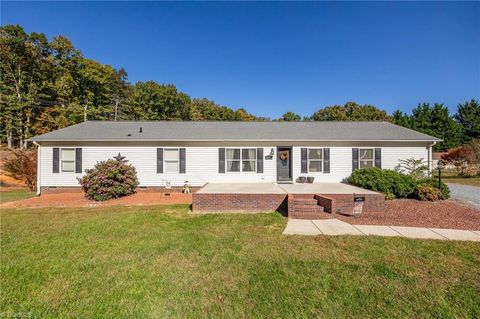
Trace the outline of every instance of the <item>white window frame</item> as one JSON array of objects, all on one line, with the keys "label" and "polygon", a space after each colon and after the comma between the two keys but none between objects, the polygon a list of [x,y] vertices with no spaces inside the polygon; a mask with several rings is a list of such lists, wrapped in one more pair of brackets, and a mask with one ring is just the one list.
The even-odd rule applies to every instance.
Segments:
[{"label": "white window frame", "polygon": [[[313,147],[311,148],[307,148],[307,169],[308,173],[313,173],[311,174],[318,173],[322,173],[323,171],[323,148],[319,148]],[[321,152],[321,159],[312,159],[312,161],[309,157],[309,154],[310,150],[320,150]],[[311,161],[316,162],[320,162],[320,170],[318,171],[310,171],[310,163]]]},{"label": "white window frame", "polygon": [[[60,168],[61,172],[63,172],[70,173],[75,172],[75,160],[76,156],[75,152],[75,148],[60,148]],[[64,160],[63,157],[63,151],[73,151],[73,161],[71,160]],[[72,170],[64,170],[63,165],[64,162],[73,163],[73,167]]]},{"label": "white window frame", "polygon": [[[180,169],[180,149],[178,148],[164,148],[163,160],[164,162],[164,173],[167,174],[178,174]],[[177,153],[177,159],[175,160],[167,160],[166,157],[166,152],[168,151],[176,151]],[[167,171],[167,163],[175,163],[177,164],[176,169],[176,171]]]},{"label": "white window frame", "polygon": [[[373,148],[359,148],[358,159],[358,166],[360,169],[363,168],[375,167],[375,149]],[[372,159],[361,159],[361,151],[363,150],[371,150],[372,152]],[[371,162],[372,164],[373,165],[369,166],[362,167],[361,162]]]},{"label": "white window frame", "polygon": [[[257,169],[257,148],[251,147],[229,147],[231,148],[226,148],[225,155],[225,172],[228,173],[236,174],[243,173],[256,173]],[[228,150],[238,150],[236,149],[240,150],[240,159],[230,160],[230,162],[235,161],[235,162],[239,162],[239,171],[230,171],[229,168],[227,154]],[[248,159],[244,160],[243,157],[243,150],[246,150],[244,149],[255,150],[254,154],[254,159]],[[243,168],[243,162],[246,161],[254,162],[254,166],[252,171],[244,171]]]}]

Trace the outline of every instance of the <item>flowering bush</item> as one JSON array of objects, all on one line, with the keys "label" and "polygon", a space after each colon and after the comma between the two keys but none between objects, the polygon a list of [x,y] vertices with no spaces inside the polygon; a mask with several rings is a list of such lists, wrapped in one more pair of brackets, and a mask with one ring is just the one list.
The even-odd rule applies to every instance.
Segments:
[{"label": "flowering bush", "polygon": [[87,174],[79,180],[87,198],[99,201],[103,201],[128,195],[134,194],[139,183],[137,178],[136,169],[131,165],[126,163],[126,161],[109,159],[109,160],[98,162],[93,169],[86,170]]},{"label": "flowering bush", "polygon": [[418,199],[424,201],[436,201],[440,199],[442,199],[443,196],[441,191],[437,188],[429,184],[425,183],[421,183],[416,186],[415,190],[415,194]]},{"label": "flowering bush", "polygon": [[436,178],[426,178],[418,180],[418,184],[428,184],[432,186],[433,187],[440,190],[441,194],[442,195],[438,198],[444,200],[450,198],[450,190],[448,186],[444,183],[442,182],[439,189],[438,181],[438,179]]}]

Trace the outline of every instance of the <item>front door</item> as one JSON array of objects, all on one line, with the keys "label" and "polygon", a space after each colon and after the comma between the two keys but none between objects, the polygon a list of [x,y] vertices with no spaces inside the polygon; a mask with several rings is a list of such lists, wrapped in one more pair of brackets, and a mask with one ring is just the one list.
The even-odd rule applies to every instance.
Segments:
[{"label": "front door", "polygon": [[292,182],[292,147],[277,147],[277,182]]}]

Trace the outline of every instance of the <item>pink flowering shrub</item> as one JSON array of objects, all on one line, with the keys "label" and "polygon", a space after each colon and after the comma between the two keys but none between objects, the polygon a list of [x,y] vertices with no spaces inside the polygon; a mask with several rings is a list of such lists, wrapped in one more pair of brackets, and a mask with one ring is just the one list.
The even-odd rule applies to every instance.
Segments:
[{"label": "pink flowering shrub", "polygon": [[139,183],[135,167],[125,162],[127,161],[109,159],[109,160],[98,162],[93,169],[86,170],[87,174],[80,179],[79,180],[87,198],[97,201],[103,201],[128,195],[134,194]]}]

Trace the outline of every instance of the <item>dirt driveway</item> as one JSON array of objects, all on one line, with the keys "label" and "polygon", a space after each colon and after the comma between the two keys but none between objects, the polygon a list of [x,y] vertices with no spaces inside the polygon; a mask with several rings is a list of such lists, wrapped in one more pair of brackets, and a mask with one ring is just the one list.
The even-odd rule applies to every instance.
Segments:
[{"label": "dirt driveway", "polygon": [[0,205],[0,208],[11,208],[30,207],[34,208],[51,207],[101,207],[119,205],[152,205],[185,204],[192,204],[192,194],[172,193],[168,194],[155,192],[139,192],[133,195],[107,201],[103,202],[96,202],[85,198],[84,194],[80,192],[72,192],[70,193],[46,194],[32,198],[8,202]]}]

